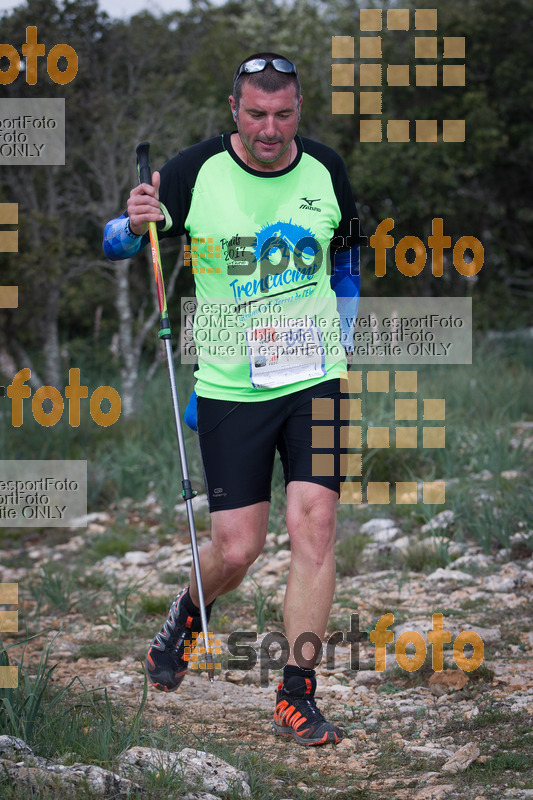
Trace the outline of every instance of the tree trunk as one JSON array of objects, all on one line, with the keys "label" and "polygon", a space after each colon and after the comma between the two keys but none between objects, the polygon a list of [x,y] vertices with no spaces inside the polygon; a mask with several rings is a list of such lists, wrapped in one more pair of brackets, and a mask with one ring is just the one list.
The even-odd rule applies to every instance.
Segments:
[{"label": "tree trunk", "polygon": [[58,324],[60,293],[60,285],[54,284],[47,288],[46,313],[42,328],[43,332],[44,368],[44,375],[47,385],[55,387],[61,391],[61,363]]},{"label": "tree trunk", "polygon": [[133,322],[130,304],[129,287],[129,275],[131,259],[125,259],[114,264],[114,274],[116,283],[115,306],[117,310],[119,323],[119,334],[121,365],[121,390],[122,414],[126,420],[134,416],[135,406],[135,390],[138,379],[138,360],[136,356],[133,338]]}]

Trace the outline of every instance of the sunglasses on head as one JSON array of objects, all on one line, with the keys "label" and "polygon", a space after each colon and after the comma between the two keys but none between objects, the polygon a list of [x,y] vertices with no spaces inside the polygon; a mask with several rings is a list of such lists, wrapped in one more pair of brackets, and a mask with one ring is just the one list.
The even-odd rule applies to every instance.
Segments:
[{"label": "sunglasses on head", "polygon": [[245,62],[240,66],[236,76],[235,81],[244,73],[251,74],[263,71],[269,63],[272,65],[275,70],[281,73],[292,74],[298,74],[294,64],[286,59],[282,58],[254,58]]}]

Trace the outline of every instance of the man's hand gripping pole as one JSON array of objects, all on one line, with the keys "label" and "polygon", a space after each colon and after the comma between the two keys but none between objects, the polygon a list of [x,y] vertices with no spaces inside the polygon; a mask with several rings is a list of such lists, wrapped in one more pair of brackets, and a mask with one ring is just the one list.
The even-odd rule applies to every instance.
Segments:
[{"label": "man's hand gripping pole", "polygon": [[[152,258],[160,312],[160,329],[158,336],[164,341],[166,353],[169,377],[182,476],[182,495],[185,501],[188,521],[194,568],[199,597],[200,611],[205,648],[206,662],[209,678],[213,682],[214,666],[212,644],[209,636],[197,542],[192,503],[192,498],[196,495],[196,491],[192,490],[189,478],[187,461],[176,386],[174,366],[172,355],[171,332],[168,315],[157,233],[156,222],[149,222],[149,230]],[[149,142],[140,142],[136,148],[139,179],[141,183],[153,184],[149,162]]]}]

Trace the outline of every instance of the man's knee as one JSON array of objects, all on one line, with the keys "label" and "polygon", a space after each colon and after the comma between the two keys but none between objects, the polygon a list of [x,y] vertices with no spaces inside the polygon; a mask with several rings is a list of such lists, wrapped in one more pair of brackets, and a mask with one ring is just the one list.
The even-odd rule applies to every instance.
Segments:
[{"label": "man's knee", "polygon": [[225,576],[229,577],[247,570],[255,561],[259,554],[254,551],[229,545],[219,548],[221,570]]},{"label": "man's knee", "polygon": [[314,531],[320,536],[328,537],[328,532],[334,532],[336,524],[336,500],[332,503],[329,497],[325,499],[319,496],[315,498],[311,498],[306,502],[288,504],[287,511],[287,522],[288,528],[297,531],[309,530]]},{"label": "man's knee", "polygon": [[316,494],[311,493],[304,497],[295,495],[293,504],[288,502],[287,513],[287,525],[291,541],[291,547],[294,552],[304,555],[308,553],[316,560],[322,561],[334,549],[335,541],[337,498],[332,495],[317,492]]},{"label": "man's knee", "polygon": [[227,529],[220,531],[213,531],[212,540],[215,557],[225,578],[229,578],[248,569],[255,561],[261,553],[263,546],[263,542],[258,540],[255,534],[248,535],[244,532],[236,529]]}]

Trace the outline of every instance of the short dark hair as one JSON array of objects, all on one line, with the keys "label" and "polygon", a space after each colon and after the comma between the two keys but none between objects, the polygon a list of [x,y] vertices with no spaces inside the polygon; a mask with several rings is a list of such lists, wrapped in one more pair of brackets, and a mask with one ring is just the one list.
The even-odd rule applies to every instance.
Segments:
[{"label": "short dark hair", "polygon": [[278,72],[271,64],[267,64],[263,71],[255,73],[243,73],[239,76],[240,67],[247,61],[258,58],[271,59],[277,58],[288,60],[285,56],[271,52],[260,52],[249,56],[241,62],[235,71],[233,93],[238,108],[242,92],[242,86],[247,83],[267,93],[273,93],[281,90],[292,84],[295,87],[298,100],[302,92],[297,73],[286,73]]}]

